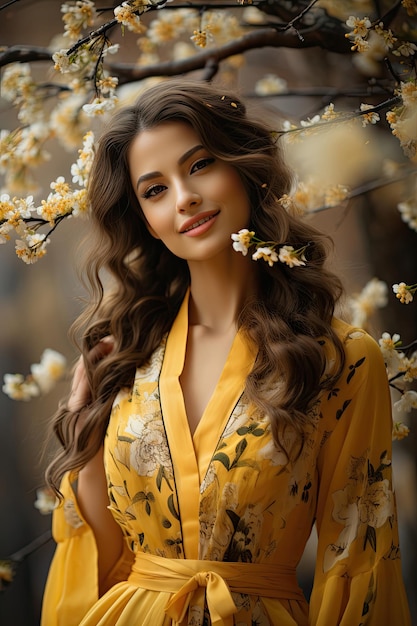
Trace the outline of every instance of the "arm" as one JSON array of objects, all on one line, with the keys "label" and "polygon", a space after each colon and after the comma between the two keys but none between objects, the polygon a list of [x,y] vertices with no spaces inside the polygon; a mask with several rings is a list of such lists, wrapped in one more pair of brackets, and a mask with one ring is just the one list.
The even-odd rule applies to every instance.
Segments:
[{"label": "arm", "polygon": [[[50,569],[44,595],[41,626],[77,626],[90,608],[106,590],[129,575],[132,557],[119,527],[108,509],[109,503],[103,459],[103,448],[78,473],[72,472],[65,474],[60,489],[64,498],[63,502],[53,513],[53,534],[57,547]],[[82,420],[82,408],[88,405],[90,398],[90,391],[83,359],[80,358],[75,369],[68,407],[71,411],[79,412]],[[112,349],[112,344],[104,342],[104,346],[99,344],[93,357],[100,358]]]},{"label": "arm", "polygon": [[310,622],[312,626],[379,626],[383,624],[395,624],[407,626],[411,624],[401,571],[396,504],[392,485],[391,446],[392,421],[389,388],[382,355],[375,341],[365,334],[346,341],[346,367],[335,389],[323,407],[326,416],[333,429],[323,446],[318,459],[319,489],[317,507],[318,550],[314,585],[310,605]]},{"label": "arm", "polygon": [[108,589],[112,582],[109,578],[110,573],[119,559],[123,551],[124,543],[122,532],[108,508],[109,504],[106,479],[103,462],[103,452],[102,448],[78,474],[77,489],[77,500],[83,517],[92,530],[94,535],[98,554],[97,560],[99,588],[100,597]]},{"label": "arm", "polygon": [[[123,538],[121,530],[108,508],[109,504],[107,485],[103,460],[103,447],[98,452],[78,473],[77,488],[77,501],[84,519],[93,531],[96,542],[98,554],[98,568],[99,590],[100,596],[107,590],[106,579],[123,551]],[[88,405],[91,399],[91,394],[84,359],[80,357],[75,369],[71,391],[68,403],[69,410],[76,412],[81,410]],[[106,337],[91,350],[88,357],[90,362],[95,363],[113,350],[113,343],[111,337]]]}]

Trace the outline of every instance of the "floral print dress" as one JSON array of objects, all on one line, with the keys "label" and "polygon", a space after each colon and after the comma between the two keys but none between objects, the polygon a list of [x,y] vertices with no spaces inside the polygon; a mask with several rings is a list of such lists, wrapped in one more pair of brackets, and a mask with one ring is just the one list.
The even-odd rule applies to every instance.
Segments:
[{"label": "floral print dress", "polygon": [[[401,574],[395,499],[391,478],[391,405],[384,363],[376,342],[368,335],[337,320],[333,324],[345,343],[346,366],[336,386],[320,398],[313,410],[302,453],[294,463],[286,464],[285,454],[273,444],[268,418],[246,400],[244,385],[256,355],[239,331],[236,336],[218,384],[193,436],[189,429],[179,379],[184,363],[188,324],[188,300],[187,296],[167,339],[155,352],[148,366],[138,369],[132,389],[121,392],[115,401],[109,424],[104,451],[111,511],[126,537],[126,550],[111,575],[114,584],[105,595],[98,599],[96,562],[97,552],[92,532],[80,513],[71,486],[72,475],[63,480],[64,505],[54,512],[54,535],[58,544],[45,589],[42,626],[254,626],[407,626],[411,624]],[[314,584],[309,606],[296,582],[296,568],[314,524],[319,532]],[[286,445],[294,443],[288,431]]]}]

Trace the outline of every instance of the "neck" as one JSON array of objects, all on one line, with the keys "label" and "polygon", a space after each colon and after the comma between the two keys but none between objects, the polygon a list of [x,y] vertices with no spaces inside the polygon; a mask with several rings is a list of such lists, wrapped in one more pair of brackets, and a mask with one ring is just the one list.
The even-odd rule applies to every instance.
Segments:
[{"label": "neck", "polygon": [[252,259],[235,254],[225,265],[225,259],[215,259],[208,263],[190,263],[191,285],[190,290],[189,321],[190,325],[200,325],[211,331],[218,333],[225,333],[236,329],[238,317],[247,299],[256,294],[256,268]]}]

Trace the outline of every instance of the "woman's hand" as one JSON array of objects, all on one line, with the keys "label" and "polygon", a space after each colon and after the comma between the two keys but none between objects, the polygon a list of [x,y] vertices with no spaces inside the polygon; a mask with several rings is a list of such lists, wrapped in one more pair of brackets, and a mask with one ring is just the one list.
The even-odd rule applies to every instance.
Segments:
[{"label": "woman's hand", "polygon": [[[73,412],[77,412],[87,406],[91,401],[91,391],[86,369],[85,360],[81,354],[75,367],[74,372],[70,395],[68,401],[68,409]],[[98,362],[106,356],[111,353],[114,347],[114,340],[112,336],[105,337],[90,350],[87,357],[88,361],[93,364]]]}]

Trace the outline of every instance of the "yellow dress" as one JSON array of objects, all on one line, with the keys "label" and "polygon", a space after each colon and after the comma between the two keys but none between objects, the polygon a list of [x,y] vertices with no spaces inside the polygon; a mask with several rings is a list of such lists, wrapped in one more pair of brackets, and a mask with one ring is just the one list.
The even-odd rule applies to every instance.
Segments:
[{"label": "yellow dress", "polygon": [[[132,389],[121,392],[115,401],[105,442],[105,460],[111,509],[126,538],[126,550],[112,573],[113,587],[98,600],[96,564],[97,554],[93,533],[81,516],[67,475],[62,484],[66,503],[54,512],[54,536],[58,544],[45,589],[42,626],[253,626],[411,626],[401,573],[395,500],[391,480],[391,405],[383,358],[375,341],[368,335],[335,319],[335,328],[345,342],[346,366],[337,386],[321,398],[314,407],[302,454],[293,464],[285,465],[285,455],[273,445],[268,419],[246,401],[244,382],[256,356],[241,334],[237,333],[217,387],[193,436],[189,429],[179,379],[184,363],[188,324],[188,301],[187,297],[166,340],[155,352],[148,366],[138,369]],[[295,571],[314,523],[318,532],[318,547],[313,592],[308,606],[297,584]]]}]

